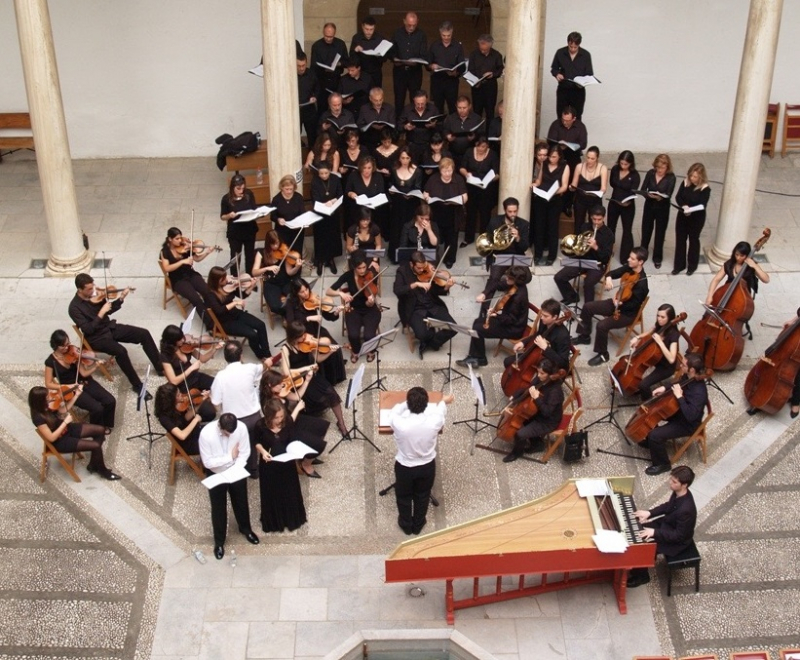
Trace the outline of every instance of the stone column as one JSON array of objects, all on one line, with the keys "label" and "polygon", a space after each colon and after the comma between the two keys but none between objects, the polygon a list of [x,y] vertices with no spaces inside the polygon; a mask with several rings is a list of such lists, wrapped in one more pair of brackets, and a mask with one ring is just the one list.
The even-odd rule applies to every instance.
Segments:
[{"label": "stone column", "polygon": [[530,188],[534,155],[536,94],[539,83],[539,77],[541,0],[510,0],[509,5],[507,50],[506,55],[504,103],[504,114],[502,134],[500,193],[499,198],[500,202],[507,197],[512,196],[520,200],[519,215],[530,221]]},{"label": "stone column", "polygon": [[783,0],[751,0],[734,112],[719,217],[714,246],[705,253],[709,261],[718,265],[728,259],[735,243],[742,240],[752,241],[750,225],[762,149],[762,143],[771,88],[783,5]]},{"label": "stone column", "polygon": [[35,145],[37,163],[51,248],[46,271],[47,275],[72,275],[90,268],[93,256],[84,248],[80,224],[71,158],[66,128],[47,0],[14,0],[24,77]]},{"label": "stone column", "polygon": [[298,91],[296,69],[294,10],[292,0],[261,0],[262,22],[262,36],[264,59],[264,84],[268,159],[270,190],[273,194],[277,192],[277,183],[281,177],[291,173],[302,186],[302,171]]}]

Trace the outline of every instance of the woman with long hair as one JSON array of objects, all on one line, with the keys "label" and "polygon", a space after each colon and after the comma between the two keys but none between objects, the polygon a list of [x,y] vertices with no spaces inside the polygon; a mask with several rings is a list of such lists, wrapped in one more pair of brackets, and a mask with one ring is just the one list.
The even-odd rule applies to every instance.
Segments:
[{"label": "woman with long hair", "polygon": [[[228,240],[232,259],[243,251],[245,256],[245,270],[250,273],[255,257],[255,241],[258,228],[256,220],[244,222],[235,222],[241,211],[254,210],[257,206],[254,193],[246,187],[245,177],[237,172],[231,179],[228,193],[222,197],[221,204],[220,219],[227,223],[226,236]],[[238,264],[234,264],[233,269],[234,274],[238,274]]]},{"label": "woman with long hair", "polygon": [[[651,372],[642,379],[638,389],[643,402],[652,397],[652,389],[659,383],[672,376],[676,369],[676,362],[679,344],[680,332],[676,326],[669,326],[677,316],[673,306],[665,303],[658,307],[655,324],[650,333],[654,341],[658,346],[662,355]],[[648,333],[634,336],[631,340],[631,350],[635,350],[642,339],[647,337]]]},{"label": "woman with long hair", "polygon": [[547,246],[547,257],[542,256],[535,264],[551,266],[555,261],[558,255],[559,237],[559,221],[564,202],[563,194],[567,192],[570,178],[570,168],[563,157],[562,151],[559,145],[553,145],[548,149],[547,160],[540,169],[539,178],[534,181],[533,187],[546,194],[557,182],[558,186],[550,199],[545,201],[545,237],[544,242]]},{"label": "woman with long hair", "polygon": [[576,192],[573,203],[574,221],[574,233],[579,233],[585,222],[590,209],[601,203],[608,185],[608,169],[600,161],[600,152],[597,146],[591,146],[586,151],[582,162],[577,165],[572,176],[570,190]]},{"label": "woman with long hair", "polygon": [[483,180],[490,171],[494,172],[494,176],[486,187],[473,184],[469,184],[469,195],[466,207],[464,241],[458,246],[464,248],[475,240],[476,228],[479,235],[485,231],[490,218],[491,211],[497,202],[500,165],[499,157],[495,151],[491,150],[488,140],[481,135],[475,141],[473,146],[467,150],[461,162],[460,174],[467,180],[471,177]]},{"label": "woman with long hair", "polygon": [[309,151],[305,161],[304,167],[306,171],[317,170],[320,164],[325,163],[331,171],[339,171],[340,156],[332,139],[328,132],[322,132],[317,137],[312,147]]},{"label": "woman with long hair", "polygon": [[199,455],[199,438],[202,425],[214,419],[216,411],[211,405],[212,413],[210,419],[200,415],[200,408],[196,409],[192,405],[187,405],[185,411],[178,410],[184,407],[179,399],[180,390],[178,386],[168,382],[163,384],[157,389],[155,399],[155,414],[163,428],[178,441],[188,455]]},{"label": "woman with long hair", "polygon": [[[404,225],[412,219],[414,211],[422,196],[421,190],[424,182],[422,169],[415,164],[408,146],[403,146],[398,151],[394,166],[391,171],[389,191],[391,202],[388,255],[392,263],[397,264],[396,251],[401,245],[401,237]],[[417,193],[418,197],[411,194]]]},{"label": "woman with long hair", "polygon": [[[385,192],[383,176],[377,172],[375,160],[372,156],[366,156],[358,162],[358,171],[353,173],[348,179],[345,188],[345,195],[350,201],[349,210],[346,219],[349,225],[355,224],[360,218],[361,207],[356,201],[358,196],[364,195],[369,199]],[[388,209],[385,204],[372,210],[372,218],[380,229],[381,235],[388,237]]]},{"label": "woman with long hair", "polygon": [[[620,260],[623,264],[634,247],[632,227],[636,211],[636,204],[633,198],[640,185],[640,175],[636,169],[634,154],[628,150],[624,150],[619,155],[616,163],[612,166],[609,177],[612,193],[607,211],[607,225],[615,234],[618,218],[622,219],[622,231],[620,255]],[[659,268],[660,262],[654,267]]]},{"label": "woman with long hair", "polygon": [[734,246],[729,259],[725,261],[712,279],[708,289],[706,304],[712,305],[714,293],[724,278],[726,283],[731,283],[741,269],[747,267],[742,279],[752,297],[758,292],[758,282],[769,283],[770,277],[750,255],[753,247],[747,242],[741,241]]},{"label": "woman with long hair", "polygon": [[655,239],[652,254],[653,265],[656,269],[660,268],[663,260],[663,247],[669,219],[670,207],[670,200],[676,184],[676,180],[669,155],[661,153],[655,157],[652,168],[646,174],[641,188],[647,195],[644,205],[642,219],[642,232],[641,247],[648,248],[655,227]]},{"label": "woman with long hair", "polygon": [[176,227],[170,227],[168,231],[160,255],[161,266],[169,280],[172,290],[189,301],[195,308],[202,319],[206,309],[204,298],[207,293],[207,285],[201,274],[194,270],[193,265],[205,259],[209,254],[215,250],[214,246],[205,246],[197,251],[189,244],[189,240],[183,237],[181,230]]},{"label": "woman with long hair", "polygon": [[687,268],[687,275],[692,275],[698,267],[700,254],[700,241],[699,237],[705,223],[708,203],[710,196],[710,189],[705,168],[702,163],[694,163],[690,167],[676,194],[676,202],[680,208],[677,214],[675,229],[676,243],[673,276]]},{"label": "woman with long hair", "polygon": [[[341,225],[342,208],[341,206],[329,215],[320,214],[322,219],[313,225],[314,259],[317,275],[321,276],[326,265],[334,275],[338,273],[334,258],[342,255]],[[330,207],[343,196],[341,177],[333,175],[334,171],[324,162],[317,162],[316,171],[311,183],[311,197],[313,202]]]},{"label": "woman with long hair", "polygon": [[281,316],[286,314],[284,302],[289,292],[291,279],[300,272],[303,264],[302,258],[293,264],[281,256],[288,246],[283,243],[275,230],[270,230],[266,235],[264,248],[257,252],[252,274],[255,278],[264,276],[263,291],[264,300],[272,312]]}]

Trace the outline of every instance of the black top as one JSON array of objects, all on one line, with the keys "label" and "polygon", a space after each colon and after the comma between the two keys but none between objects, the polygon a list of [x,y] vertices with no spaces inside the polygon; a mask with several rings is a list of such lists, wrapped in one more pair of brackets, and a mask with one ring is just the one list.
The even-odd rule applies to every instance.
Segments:
[{"label": "black top", "polygon": [[346,166],[351,170],[350,174],[356,172],[358,163],[361,158],[370,154],[364,145],[359,145],[359,151],[357,156],[355,159],[351,159],[348,153],[346,146],[342,146],[340,150],[340,166]]},{"label": "black top", "polygon": [[[631,297],[626,301],[622,302],[619,306],[620,313],[625,316],[635,317],[649,292],[649,287],[647,277],[643,268],[639,275],[638,281],[633,285]],[[612,280],[621,278],[623,274],[630,273],[634,271],[627,264],[610,271],[608,275]]]},{"label": "black top", "polygon": [[411,288],[411,284],[419,281],[408,262],[398,265],[393,290],[401,305],[408,305],[409,309],[428,309],[443,304],[440,300],[440,296],[447,295],[447,290],[434,283],[427,292],[421,288]]},{"label": "black top", "polygon": [[560,369],[568,369],[571,356],[571,337],[568,329],[561,323],[555,323],[548,327],[539,322],[536,333],[529,336],[521,340],[526,348],[530,345],[537,336],[541,336],[548,341],[550,345],[543,351],[543,356],[551,360]]},{"label": "black top", "polygon": [[[449,183],[444,183],[441,178],[441,174],[437,170],[428,180],[425,185],[425,191],[432,197],[437,197],[445,200],[468,193],[467,190],[465,179],[455,171]],[[434,206],[443,202],[433,202]]]},{"label": "black top", "polygon": [[[553,184],[557,182],[560,189],[564,172],[564,171],[568,166],[567,162],[562,157],[555,169],[551,169],[548,161],[545,162],[543,166],[542,180],[540,184],[537,188],[545,192],[549,191]],[[550,201],[558,199],[558,198],[555,194]]]},{"label": "black top", "polygon": [[[383,123],[392,130],[396,125],[396,115],[394,107],[384,102],[381,106],[380,111],[377,111],[371,103],[362,106],[358,115],[357,124],[362,131],[370,130],[365,127],[374,122],[378,122],[383,129]],[[375,126],[370,126],[371,130]]]},{"label": "black top", "polygon": [[609,181],[612,188],[611,200],[619,202],[632,194],[635,190],[639,189],[640,183],[640,175],[637,170],[629,169],[625,177],[620,177],[621,170],[618,164],[615,164],[610,171]]},{"label": "black top", "polygon": [[[417,112],[413,104],[407,104],[403,109],[398,119],[398,128],[403,128],[406,132],[406,138],[408,143],[419,145],[427,145],[429,142],[434,129],[426,127],[422,120],[426,120],[439,114],[437,108],[432,102],[428,102],[425,108],[421,114]],[[409,123],[413,124],[413,129],[409,130],[404,127]]]},{"label": "black top", "polygon": [[549,380],[541,385],[537,374],[531,382],[531,386],[535,386],[539,391],[539,396],[536,400],[537,412],[533,419],[541,423],[546,427],[552,427],[554,430],[560,423],[562,418],[564,397],[561,379]]},{"label": "black top", "polygon": [[[516,291],[505,304],[496,318],[497,322],[509,330],[513,337],[523,334],[528,324],[529,300],[527,286],[521,285],[516,287]],[[503,280],[490,279],[487,283],[488,285],[483,292],[486,300],[490,301],[494,296],[496,304],[509,289],[509,285]]]},{"label": "black top", "polygon": [[299,192],[295,191],[290,199],[287,201],[279,191],[272,199],[270,205],[277,209],[271,213],[271,217],[274,228],[281,240],[289,246],[296,236],[297,230],[292,229],[281,225],[276,221],[281,218],[288,222],[292,220],[305,212],[305,207],[303,197]]},{"label": "black top", "polygon": [[362,71],[358,79],[352,77],[348,74],[341,77],[337,90],[343,97],[346,102],[348,97],[353,98],[347,104],[354,114],[358,112],[362,106],[368,102],[369,92],[373,85],[371,75]]},{"label": "black top", "polygon": [[[399,247],[407,248],[411,247],[417,249],[431,249],[435,247],[430,242],[427,231],[419,232],[413,219],[404,224],[402,229]],[[431,228],[435,236],[439,239],[439,229],[437,223],[431,221]]]},{"label": "black top", "polygon": [[703,210],[691,212],[690,217],[695,218],[705,214],[711,191],[707,185],[703,187],[696,187],[691,184],[687,186],[682,181],[675,198],[676,203],[680,206],[686,206],[690,207],[700,205],[704,206]]},{"label": "black top", "polygon": [[307,103],[312,97],[319,98],[319,82],[316,74],[313,69],[307,68],[304,74],[297,76],[298,84],[298,98],[300,104]]},{"label": "black top", "polygon": [[[255,197],[252,191],[245,189],[242,198],[237,200],[231,198],[230,194],[224,195],[221,200],[221,205],[220,217],[233,212],[239,213],[246,210],[251,210],[257,208]],[[257,233],[258,226],[255,220],[237,223],[235,218],[227,222],[227,238],[245,237],[249,238]]]},{"label": "black top", "polygon": [[[654,531],[654,539],[657,544],[657,552],[669,557],[680,553],[691,545],[696,524],[697,512],[696,506],[691,490],[679,498],[673,491],[668,501],[650,510],[650,519],[663,515],[664,517],[653,523]],[[643,524],[650,526],[647,522]]]},{"label": "black top", "polygon": [[334,117],[329,108],[320,115],[319,126],[322,130],[322,124],[325,122],[331,123],[331,127],[327,129],[341,135],[347,127],[352,128],[358,127],[354,116],[348,109],[343,108],[338,117]]},{"label": "black top", "polygon": [[[433,153],[431,149],[427,147],[420,160],[420,166],[428,177],[432,173],[437,170],[440,161],[435,161],[433,158]],[[446,157],[449,158],[453,158],[450,152],[446,147],[441,150],[440,155],[441,156],[440,160]]]},{"label": "black top", "polygon": [[677,421],[682,423],[688,428],[692,429],[692,431],[698,427],[702,421],[704,413],[704,409],[708,400],[708,394],[706,380],[690,379],[682,388],[683,395],[679,401],[679,409],[668,421]]},{"label": "black top", "polygon": [[[359,239],[358,249],[363,250],[373,250],[377,249],[376,244],[376,238],[381,234],[379,226],[375,223],[371,222],[369,229],[370,238],[366,241],[360,238]],[[355,241],[356,234],[358,233],[358,224],[352,224],[347,230],[347,236]]]},{"label": "black top", "polygon": [[[672,325],[663,333],[662,338],[664,344],[668,350],[673,343],[678,344],[681,336],[680,332],[676,326]],[[662,353],[662,357],[656,365],[656,367],[666,367],[670,366],[669,360]]]},{"label": "black top", "polygon": [[402,179],[398,174],[398,169],[392,169],[391,171],[390,184],[403,193],[407,193],[413,190],[421,190],[423,183],[423,171],[421,167],[416,167],[411,175],[409,179]]},{"label": "black top", "polygon": [[315,202],[320,202],[325,203],[333,199],[337,199],[343,196],[343,191],[341,178],[332,174],[327,181],[323,181],[317,174],[312,178],[311,187],[311,199]]},{"label": "black top", "polygon": [[558,84],[572,87],[576,87],[575,83],[571,82],[575,77],[589,75],[594,75],[590,53],[583,48],[579,48],[574,59],[570,56],[568,45],[556,51],[551,67],[551,73],[554,77],[560,73],[565,79]]},{"label": "black top", "polygon": [[386,156],[381,153],[377,147],[372,151],[372,155],[376,162],[376,169],[381,170],[385,169],[389,171],[389,175],[380,174],[384,177],[384,182],[388,181],[397,159],[399,155],[399,148],[395,149],[390,155]]},{"label": "black top", "polygon": [[[331,43],[327,43],[324,39],[320,39],[313,43],[311,50],[310,66],[315,67],[323,80],[327,76],[338,75],[342,68],[341,60],[347,58],[348,54],[345,42],[341,38],[334,37]],[[336,72],[332,72],[317,66],[317,62],[330,66],[338,53],[340,60],[336,68]]]},{"label": "black top", "polygon": [[647,201],[654,203],[668,203],[669,199],[672,195],[676,184],[676,178],[674,173],[666,173],[659,182],[656,182],[656,176],[655,169],[650,169],[646,175],[641,189],[646,192],[657,192],[668,196],[664,199],[653,199],[647,196]]},{"label": "black top", "polygon": [[[449,46],[445,46],[440,39],[431,44],[428,55],[428,61],[432,64],[436,64],[445,69],[451,69],[458,64],[466,59],[462,43],[451,39]],[[432,75],[443,75],[448,72],[432,71]]]},{"label": "black top", "polygon": [[348,179],[345,188],[346,193],[354,192],[358,195],[365,195],[371,198],[381,193],[385,192],[383,176],[376,171],[373,171],[369,183],[365,182],[360,173],[354,172]]},{"label": "black top", "polygon": [[384,58],[379,56],[371,55],[366,55],[355,50],[356,46],[361,46],[362,50],[373,50],[385,39],[376,31],[370,39],[366,38],[362,31],[353,35],[349,52],[351,57],[357,56],[361,64],[362,71],[368,73],[372,76],[373,73],[380,72],[383,64]]},{"label": "black top", "polygon": [[494,170],[496,175],[500,173],[500,161],[498,156],[494,151],[489,150],[486,157],[482,160],[477,160],[475,156],[475,149],[468,149],[461,162],[461,167],[467,170],[468,173],[482,179],[490,170]]},{"label": "black top", "polygon": [[492,78],[495,82],[498,77],[502,75],[504,68],[504,63],[502,55],[494,48],[490,48],[489,52],[484,56],[478,47],[469,55],[468,66],[468,71],[479,78],[489,72],[493,74]]},{"label": "black top", "polygon": [[44,362],[45,366],[50,368],[53,372],[56,378],[61,385],[73,385],[76,381],[83,382],[88,381],[90,378],[78,378],[77,363],[67,366],[65,366],[56,360],[52,353],[47,356]]},{"label": "black top", "polygon": [[[428,52],[426,36],[422,30],[418,29],[409,34],[403,26],[394,31],[391,41],[394,45],[389,54],[392,58],[404,60],[415,58],[427,59]],[[414,66],[422,66],[418,64]]]},{"label": "black top", "polygon": [[104,300],[96,303],[81,298],[76,294],[70,303],[68,311],[70,317],[89,341],[96,339],[111,338],[111,330],[117,323],[109,316],[120,309],[124,301],[118,298],[112,302],[111,310],[102,318],[97,315],[104,304]]},{"label": "black top", "polygon": [[36,412],[33,412],[31,416],[32,423],[36,427],[43,425],[47,426],[49,430],[54,432],[63,422],[55,413],[51,412],[44,414]]},{"label": "black top", "polygon": [[[495,147],[502,135],[502,124],[503,118],[499,116],[495,116],[489,124],[486,135],[490,142],[491,146]],[[497,140],[493,140],[490,138],[497,138]]]},{"label": "black top", "polygon": [[224,327],[227,321],[235,320],[245,312],[237,307],[228,309],[227,305],[232,302],[235,297],[238,297],[238,290],[227,294],[221,299],[213,291],[209,291],[209,294],[205,301],[208,307],[213,311],[220,323]]},{"label": "black top", "polygon": [[[182,280],[191,278],[194,272],[193,267],[186,264],[183,264],[167,274],[168,277],[171,283],[175,283]],[[187,257],[183,255],[176,257],[174,256],[172,250],[167,246],[163,246],[161,253],[163,258],[167,260],[170,265],[172,265],[186,258]]]},{"label": "black top", "polygon": [[183,430],[192,422],[186,419],[185,414],[173,409],[169,414],[162,414],[157,416],[160,424],[166,431],[171,432],[173,428],[178,428],[179,430]]},{"label": "black top", "polygon": [[[523,255],[528,249],[530,244],[529,239],[530,227],[530,223],[526,220],[517,216],[513,223],[519,234],[519,241],[514,241],[506,248],[502,250],[496,250],[493,254],[514,254]],[[495,216],[490,219],[487,228],[487,235],[492,236],[495,230],[501,227],[506,221],[506,217],[504,214]]]},{"label": "black top", "polygon": [[455,112],[447,116],[444,121],[442,128],[445,134],[452,134],[455,138],[450,143],[450,149],[454,154],[461,155],[465,153],[473,141],[479,136],[485,134],[486,127],[484,122],[479,115],[474,112],[470,112],[464,120]]},{"label": "black top", "polygon": [[[348,270],[343,273],[331,287],[337,291],[343,289],[348,293],[352,295],[360,288],[356,281],[356,275],[354,270]],[[367,291],[362,291],[351,301],[350,306],[356,309],[363,310],[368,308],[367,303]]]},{"label": "black top", "polygon": [[[758,279],[754,269],[753,269],[748,266],[744,265],[741,267],[746,269],[742,275],[741,279],[748,288],[749,292],[754,295],[758,290]],[[735,279],[734,264],[731,260],[727,260],[723,265],[724,272],[726,276],[726,283],[730,283]]]},{"label": "black top", "polygon": [[569,155],[573,157],[577,157],[582,155],[582,151],[586,148],[588,139],[587,130],[585,126],[581,121],[576,119],[568,129],[560,119],[553,121],[548,131],[547,139],[551,142],[557,143],[561,141],[578,144],[579,148],[576,152],[569,148],[565,147],[564,152],[565,156]]}]

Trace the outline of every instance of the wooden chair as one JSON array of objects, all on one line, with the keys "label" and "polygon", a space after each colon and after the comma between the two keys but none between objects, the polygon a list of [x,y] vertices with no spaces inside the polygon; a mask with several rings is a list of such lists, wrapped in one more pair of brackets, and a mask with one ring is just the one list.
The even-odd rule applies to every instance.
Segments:
[{"label": "wooden chair", "polygon": [[182,300],[177,293],[175,293],[172,287],[169,275],[165,269],[160,258],[158,260],[159,269],[161,269],[164,279],[164,283],[162,301],[162,309],[166,310],[167,303],[173,300],[175,301],[180,311],[183,318],[186,319],[187,315],[187,311]]},{"label": "wooden chair", "polygon": [[221,324],[212,309],[207,308],[207,315],[210,320],[211,318],[212,324],[211,332],[214,339],[218,338],[226,342],[230,337]]},{"label": "wooden chair", "polygon": [[175,475],[176,463],[181,460],[186,462],[195,473],[200,480],[205,478],[204,472],[201,464],[194,460],[193,455],[189,455],[185,450],[182,445],[171,433],[167,432],[165,436],[169,439],[171,446],[171,451],[168,484],[173,486],[175,482]]},{"label": "wooden chair", "polygon": [[582,401],[580,394],[580,387],[575,387],[564,402],[562,419],[557,429],[549,434],[545,437],[546,449],[544,454],[540,460],[543,463],[547,463],[554,453],[560,447],[568,433],[572,433],[577,427],[577,423],[583,412]]},{"label": "wooden chair", "polygon": [[571,345],[570,348],[571,355],[569,363],[567,379],[565,381],[566,386],[573,392],[576,388],[578,383],[580,383],[580,377],[577,371],[576,363],[577,359],[581,354],[580,350]]},{"label": "wooden chair", "polygon": [[47,440],[37,427],[36,431],[42,440],[44,445],[42,455],[40,470],[40,482],[43,483],[46,478],[48,466],[48,459],[54,456],[75,482],[81,483],[81,479],[77,474],[74,469],[75,462],[76,458],[82,459],[83,457],[79,451],[71,452],[71,462],[67,461],[62,453],[58,451],[54,444]]},{"label": "wooden chair", "polygon": [[[707,464],[707,438],[706,429],[707,425],[714,416],[711,406],[710,399],[706,404],[707,414],[701,423],[691,436],[682,443],[670,459],[670,462],[674,465],[693,444],[697,443],[700,451],[703,463]],[[674,439],[672,444],[676,445],[678,439]]]},{"label": "wooden chair", "polygon": [[780,103],[775,104],[769,103],[768,108],[765,130],[762,146],[762,153],[767,152],[771,160],[774,156],[777,140],[778,126],[780,110]]},{"label": "wooden chair", "polygon": [[689,568],[694,568],[695,572],[695,593],[699,592],[700,580],[700,569],[701,557],[693,540],[689,547],[676,555],[665,557],[668,570],[667,597],[671,596],[672,579],[674,570]]},{"label": "wooden chair", "polygon": [[[95,352],[77,325],[73,324],[73,328],[80,339],[82,343],[84,350]],[[98,369],[104,376],[108,381],[113,381],[113,376],[108,369],[106,365],[99,364]]]},{"label": "wooden chair", "polygon": [[[494,350],[493,356],[498,356],[501,350],[510,354],[513,354],[513,346],[518,342],[534,333],[536,331],[541,314],[541,310],[537,306],[532,303],[528,303],[529,310],[535,315],[533,320],[526,329],[521,337],[515,339],[505,338],[500,338]],[[507,341],[511,345],[505,345]]]},{"label": "wooden chair", "polygon": [[[609,338],[620,344],[615,357],[619,357],[625,351],[628,344],[634,333],[639,334],[644,334],[644,324],[643,319],[644,311],[649,300],[649,296],[647,296],[640,307],[634,320],[627,327],[624,334],[621,338],[612,331],[609,332]],[[636,329],[638,325],[638,333]]]},{"label": "wooden chair", "polygon": [[787,152],[790,148],[796,148],[800,147],[800,105],[794,105],[786,104],[784,114],[783,139],[781,153],[782,157],[785,157]]}]

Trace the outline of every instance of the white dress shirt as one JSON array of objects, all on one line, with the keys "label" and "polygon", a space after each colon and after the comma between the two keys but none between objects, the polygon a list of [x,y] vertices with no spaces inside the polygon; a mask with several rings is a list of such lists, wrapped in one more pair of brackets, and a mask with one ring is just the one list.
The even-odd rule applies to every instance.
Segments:
[{"label": "white dress shirt", "polygon": [[211,387],[211,401],[216,406],[221,406],[222,413],[230,412],[240,419],[254,414],[260,411],[259,390],[260,381],[263,371],[263,363],[247,364],[240,362],[229,363],[222,371],[217,373]]},{"label": "white dress shirt", "polygon": [[[222,434],[218,421],[207,424],[202,430],[199,437],[199,449],[203,465],[213,472],[220,473],[238,464],[244,467],[250,455],[251,451],[247,428],[242,422],[237,422],[237,427],[230,435]],[[232,455],[233,448],[238,445],[239,451],[235,460]]]},{"label": "white dress shirt", "polygon": [[413,467],[427,464],[435,459],[438,434],[445,424],[446,406],[444,400],[436,404],[429,403],[425,411],[419,414],[411,413],[406,402],[395,405],[391,410],[389,422],[393,431],[398,450],[395,460],[405,467]]}]

